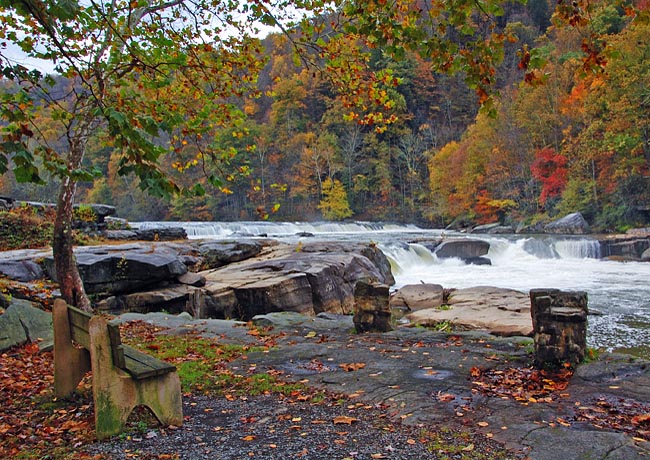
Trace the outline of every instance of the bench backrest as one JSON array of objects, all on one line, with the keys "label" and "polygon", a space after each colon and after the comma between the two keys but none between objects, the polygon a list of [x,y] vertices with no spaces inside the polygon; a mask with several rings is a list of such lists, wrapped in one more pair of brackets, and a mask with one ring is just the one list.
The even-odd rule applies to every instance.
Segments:
[{"label": "bench backrest", "polygon": [[[90,350],[89,322],[93,315],[89,313],[72,306],[68,305],[68,318],[72,340],[79,344],[85,349]],[[120,336],[119,326],[114,323],[108,322],[107,327],[111,345],[111,352],[113,360],[113,364],[117,367],[123,369],[125,368],[125,358]]]}]

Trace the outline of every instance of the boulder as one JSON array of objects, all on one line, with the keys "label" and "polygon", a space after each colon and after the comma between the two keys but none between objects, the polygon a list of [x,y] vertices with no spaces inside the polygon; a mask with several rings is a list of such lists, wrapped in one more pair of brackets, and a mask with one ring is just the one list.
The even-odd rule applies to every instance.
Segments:
[{"label": "boulder", "polygon": [[21,345],[27,342],[41,342],[44,344],[51,344],[53,339],[52,318],[51,314],[38,308],[31,302],[24,300],[16,299],[11,301],[4,314],[0,315],[0,352],[17,345]]},{"label": "boulder", "polygon": [[492,287],[473,287],[475,288],[460,289],[452,291],[448,303],[449,307],[444,309],[429,308],[411,313],[407,317],[414,325],[433,326],[442,322],[450,322],[454,328],[469,330],[484,330],[494,335],[507,336],[531,336],[533,332],[532,321],[530,311],[530,300],[528,295],[519,291],[508,289]]},{"label": "boulder", "polygon": [[163,310],[174,314],[184,312],[190,295],[197,289],[193,287],[185,285],[178,285],[165,288],[155,289],[127,294],[111,296],[96,303],[96,307],[100,310],[115,313],[132,312],[145,313]]},{"label": "boulder", "polygon": [[265,245],[264,243],[253,239],[242,239],[234,241],[210,241],[199,244],[199,252],[203,259],[206,268],[215,268],[254,257],[260,254]]},{"label": "boulder", "polygon": [[466,264],[471,265],[491,265],[492,263],[490,259],[486,257],[471,257],[473,258],[468,258],[464,260]]},{"label": "boulder", "polygon": [[563,217],[546,225],[544,228],[544,233],[557,234],[587,234],[591,232],[589,225],[580,212],[576,212]]},{"label": "boulder", "polygon": [[[623,237],[607,238],[600,241],[601,257],[611,257],[632,260],[643,260],[645,254],[650,248],[650,238],[641,238],[633,236],[628,237]],[[646,260],[650,253],[646,253]]]},{"label": "boulder", "polygon": [[633,237],[650,237],[650,227],[645,227],[641,228],[635,228],[629,229],[626,231],[626,235]]},{"label": "boulder", "polygon": [[0,196],[0,211],[7,211],[11,210],[14,206],[14,204],[15,200],[13,198]]},{"label": "boulder", "polygon": [[511,234],[515,232],[512,226],[501,225],[500,223],[493,223],[489,224],[481,225],[477,226],[472,229],[471,233],[486,234]]},{"label": "boulder", "polygon": [[648,262],[650,261],[650,248],[644,251],[641,256],[641,261]]},{"label": "boulder", "polygon": [[137,229],[136,232],[138,240],[149,241],[170,241],[187,239],[187,234],[185,229],[181,227],[161,227],[163,228],[147,229]]},{"label": "boulder", "polygon": [[27,259],[19,260],[8,260],[0,260],[0,274],[10,279],[23,282],[28,282],[37,280],[43,278],[44,274],[43,270],[36,262]]},{"label": "boulder", "polygon": [[382,251],[378,248],[376,244],[362,244],[338,242],[317,242],[307,244],[302,247],[301,252],[306,253],[357,253],[370,260],[375,267],[379,272],[379,279],[383,283],[390,285],[394,284],[395,280],[392,274],[389,260]]},{"label": "boulder", "polygon": [[486,234],[490,232],[492,230],[499,227],[500,223],[496,222],[496,223],[485,224],[479,225],[476,226],[471,229],[471,233],[477,233]]},{"label": "boulder", "polygon": [[490,245],[487,241],[467,238],[468,239],[460,239],[446,240],[436,247],[434,254],[439,258],[458,258],[465,261],[486,255],[489,251]]},{"label": "boulder", "polygon": [[126,230],[131,229],[127,219],[115,217],[107,216],[105,219],[107,226],[114,230]]},{"label": "boulder", "polygon": [[96,217],[96,223],[104,223],[106,217],[114,215],[116,212],[116,208],[113,206],[102,204],[77,204],[73,207],[77,208],[81,206],[87,206],[92,210]]},{"label": "boulder", "polygon": [[250,259],[201,273],[207,280],[205,288],[206,293],[204,314],[209,317],[235,317],[246,320],[258,315],[278,311],[290,311],[311,315],[326,312],[348,314],[353,311],[355,285],[360,280],[368,280],[387,284],[393,280],[392,275],[388,276],[383,271],[389,266],[386,257],[377,248],[371,248],[368,253],[376,262],[361,254],[368,245],[353,243],[315,243],[299,247],[287,245],[277,247],[264,256],[264,260]]},{"label": "boulder", "polygon": [[390,304],[391,308],[398,308],[403,307],[411,311],[415,311],[430,308],[438,308],[444,303],[444,290],[442,286],[438,284],[421,283],[419,284],[405,285],[391,295],[390,300]]},{"label": "boulder", "polygon": [[135,230],[121,229],[116,230],[105,230],[102,234],[106,239],[111,240],[122,240],[120,241],[129,240],[138,240],[138,232]]},{"label": "boulder", "polygon": [[197,287],[202,287],[206,285],[206,280],[203,276],[196,273],[188,272],[179,276],[176,280],[181,284]]},{"label": "boulder", "polygon": [[109,240],[156,241],[170,241],[187,239],[187,234],[184,228],[180,227],[160,227],[162,228],[148,229],[129,229],[125,228],[121,229],[107,230],[103,231],[102,235]]},{"label": "boulder", "polygon": [[[166,251],[165,247],[145,244],[130,244],[132,245],[86,247],[76,249],[75,254],[80,274],[87,294],[106,293],[120,293],[133,292],[149,288],[164,281],[174,281],[177,277],[186,273],[187,268],[174,251]],[[45,258],[46,269],[51,279],[57,280],[52,256]]]}]

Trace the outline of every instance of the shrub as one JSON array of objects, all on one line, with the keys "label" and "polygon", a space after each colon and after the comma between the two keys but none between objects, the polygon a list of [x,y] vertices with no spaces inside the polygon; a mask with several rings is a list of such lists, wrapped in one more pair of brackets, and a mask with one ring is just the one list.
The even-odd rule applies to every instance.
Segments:
[{"label": "shrub", "polygon": [[7,250],[33,248],[38,248],[47,246],[51,243],[53,228],[53,211],[44,211],[39,214],[34,208],[25,206],[16,208],[9,211],[4,211],[0,212],[0,250]]}]

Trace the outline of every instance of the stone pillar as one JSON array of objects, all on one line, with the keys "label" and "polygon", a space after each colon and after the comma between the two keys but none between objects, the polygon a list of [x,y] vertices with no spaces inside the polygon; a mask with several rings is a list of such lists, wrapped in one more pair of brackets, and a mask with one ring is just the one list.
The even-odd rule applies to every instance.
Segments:
[{"label": "stone pillar", "polygon": [[354,312],[353,321],[357,332],[386,332],[392,330],[390,322],[391,314],[389,303],[389,287],[383,284],[358,281],[355,286],[354,299]]},{"label": "stone pillar", "polygon": [[534,335],[535,359],[535,366],[539,368],[557,368],[567,363],[574,367],[584,359],[586,354],[586,337],[588,308],[586,292],[562,291],[555,289],[534,289],[530,291],[531,311]]}]

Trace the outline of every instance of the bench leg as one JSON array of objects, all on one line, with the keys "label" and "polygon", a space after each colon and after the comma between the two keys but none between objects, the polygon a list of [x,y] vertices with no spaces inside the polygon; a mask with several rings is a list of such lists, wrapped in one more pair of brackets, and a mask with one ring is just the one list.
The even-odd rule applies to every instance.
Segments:
[{"label": "bench leg", "polygon": [[183,420],[181,391],[180,380],[176,372],[171,372],[161,376],[143,380],[133,381],[135,385],[137,394],[137,404],[146,406],[152,411],[161,424],[180,426]]},{"label": "bench leg", "polygon": [[103,439],[121,432],[132,410],[138,405],[144,405],[150,408],[161,423],[165,424],[182,425],[182,407],[180,381],[176,372],[141,380],[134,380],[125,372],[113,366],[110,340],[108,334],[105,320],[97,316],[90,319],[89,334],[91,339],[93,378],[93,393],[95,404],[96,435],[98,439]]},{"label": "bench leg", "polygon": [[88,351],[84,349],[77,348],[73,345],[71,335],[66,302],[60,298],[54,301],[53,312],[54,346],[54,385],[56,397],[67,397],[75,391],[79,383],[83,377],[90,369],[90,355]]}]

